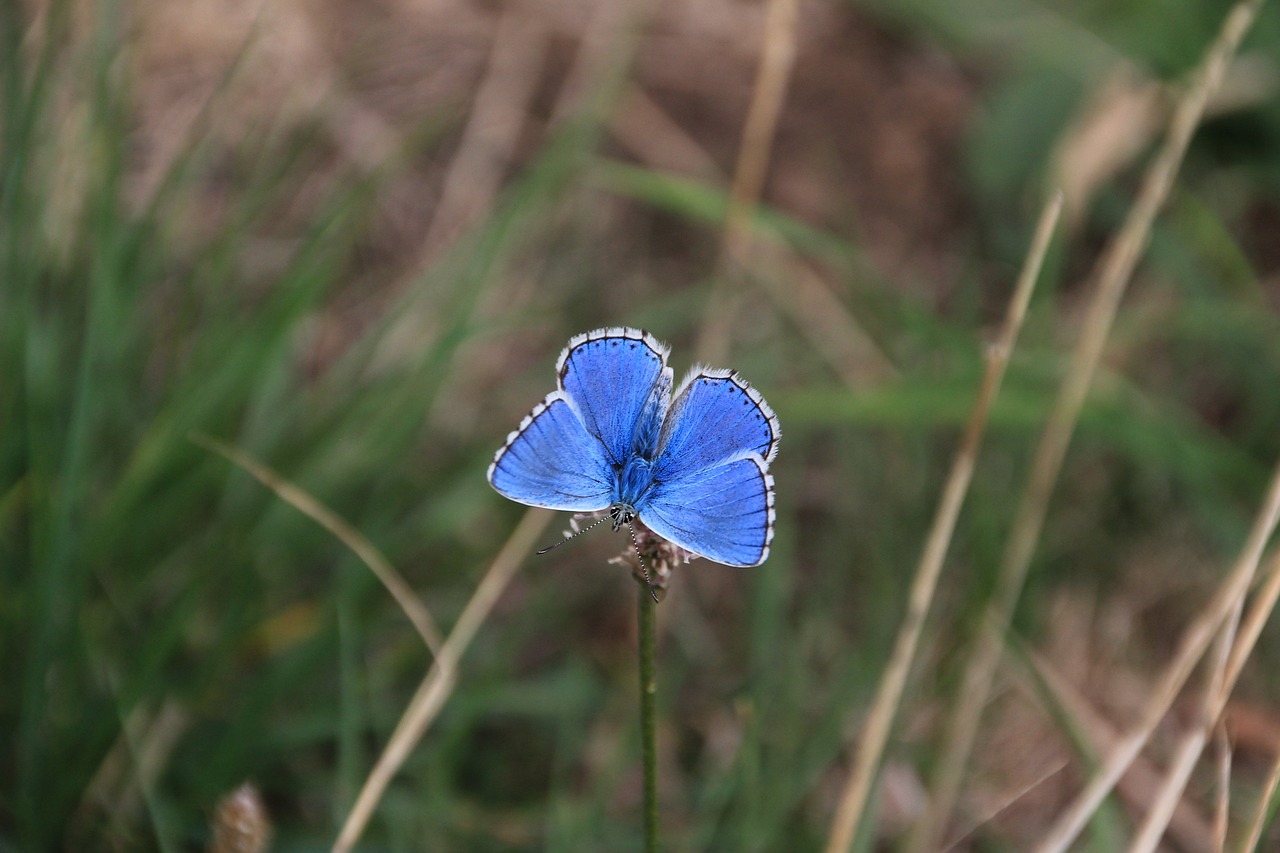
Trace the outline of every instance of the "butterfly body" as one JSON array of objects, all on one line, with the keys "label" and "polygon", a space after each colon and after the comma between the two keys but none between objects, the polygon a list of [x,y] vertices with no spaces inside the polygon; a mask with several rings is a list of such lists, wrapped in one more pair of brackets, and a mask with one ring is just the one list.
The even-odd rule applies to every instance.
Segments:
[{"label": "butterfly body", "polygon": [[618,473],[616,486],[613,495],[614,503],[627,506],[637,512],[642,508],[654,484],[653,464],[650,460],[642,456],[637,455],[630,458]]},{"label": "butterfly body", "polygon": [[496,453],[487,477],[498,492],[522,504],[583,513],[610,510],[615,530],[636,518],[657,534],[695,554],[732,566],[755,566],[767,559],[774,524],[773,481],[767,466],[776,453],[779,431],[777,418],[760,395],[731,371],[695,368],[673,394],[672,370],[666,366],[667,348],[645,331],[614,327],[574,336],[557,363],[559,386],[530,413]]}]

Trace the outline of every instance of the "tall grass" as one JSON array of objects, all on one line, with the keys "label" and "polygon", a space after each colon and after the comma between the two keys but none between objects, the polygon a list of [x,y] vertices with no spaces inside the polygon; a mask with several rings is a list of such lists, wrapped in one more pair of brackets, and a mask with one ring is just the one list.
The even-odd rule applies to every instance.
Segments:
[{"label": "tall grass", "polygon": [[[617,156],[608,123],[627,86],[644,79],[645,32],[615,21],[572,57],[578,94],[501,173],[503,190],[450,241],[387,264],[403,193],[467,134],[462,109],[432,103],[397,136],[393,154],[372,166],[343,157],[323,116],[289,114],[237,134],[227,131],[252,52],[273,35],[266,18],[190,123],[160,179],[143,187],[132,7],[0,4],[0,729],[0,843],[2,849],[200,849],[216,803],[247,780],[262,790],[279,850],[330,847],[408,707],[428,708],[430,728],[401,752],[361,836],[369,850],[641,849],[641,782],[634,689],[633,580],[605,563],[622,544],[603,533],[509,571],[482,611],[460,618],[520,516],[483,483],[491,452],[551,383],[555,354],[572,332],[615,323],[644,326],[688,353],[726,290],[736,299],[724,359],[764,392],[787,432],[777,463],[778,531],[769,563],[747,573],[696,563],[679,573],[658,612],[660,806],[666,849],[769,851],[821,847],[906,607],[910,577],[983,370],[982,339],[1011,288],[1057,142],[1112,61],[1127,57],[1150,79],[1181,81],[1221,24],[1216,4],[1134,5],[1124,13],[1015,4],[945,6],[886,0],[871,5],[889,41],[940,44],[983,81],[956,177],[970,208],[947,249],[959,258],[948,281],[904,282],[879,270],[855,223],[808,220],[765,198],[740,224],[755,248],[745,268],[716,268],[732,189]],[[1199,132],[1102,355],[1007,634],[1018,668],[1047,651],[1117,731],[1125,731],[1246,535],[1280,447],[1274,263],[1257,223],[1275,215],[1280,107],[1273,96],[1226,105]],[[870,794],[864,844],[896,844],[925,805],[914,795],[935,764],[971,637],[980,624],[1033,445],[1067,365],[1094,245],[1118,228],[1145,152],[1105,184],[1052,253],[991,420],[915,669]],[[1000,671],[952,827],[971,849],[1022,849],[1065,812],[1076,781],[1106,760],[1074,741],[1067,698],[1027,700]],[[466,627],[438,706],[413,705],[434,661],[416,625],[348,547],[246,472],[189,440],[202,432],[268,465],[382,551],[447,635]],[[1232,768],[1231,839],[1264,838],[1273,760],[1242,744]],[[1276,692],[1273,633],[1263,628],[1237,691],[1265,708]],[[1146,811],[1115,805],[1079,844],[1098,851],[1132,836]],[[1268,4],[1241,53],[1273,67],[1280,15]],[[1028,756],[1053,743],[1070,769],[1051,776]],[[1056,658],[1068,616],[1094,629]],[[1207,800],[1195,789],[1183,806],[1203,813]]]}]

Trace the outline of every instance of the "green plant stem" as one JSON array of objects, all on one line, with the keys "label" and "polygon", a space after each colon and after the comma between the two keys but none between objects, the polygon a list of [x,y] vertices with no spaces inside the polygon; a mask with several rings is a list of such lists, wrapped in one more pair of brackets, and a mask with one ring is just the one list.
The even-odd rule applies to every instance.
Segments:
[{"label": "green plant stem", "polygon": [[640,583],[637,588],[640,710],[644,783],[644,817],[645,853],[657,853],[658,818],[656,750],[656,678],[655,655],[655,619],[656,605],[646,584]]}]

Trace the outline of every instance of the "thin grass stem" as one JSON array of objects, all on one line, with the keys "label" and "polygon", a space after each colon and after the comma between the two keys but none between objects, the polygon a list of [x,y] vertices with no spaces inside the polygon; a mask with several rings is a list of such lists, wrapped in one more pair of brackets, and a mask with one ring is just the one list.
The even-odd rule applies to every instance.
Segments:
[{"label": "thin grass stem", "polygon": [[[1092,768],[1121,741],[1121,734],[1077,689],[1068,678],[1042,655],[1026,650],[1026,675],[1023,667],[1015,668],[1014,675],[1024,682],[1034,682],[1026,692],[1039,703],[1046,714],[1059,720],[1062,728],[1076,744],[1077,753],[1083,757],[1086,767]],[[1206,850],[1211,846],[1213,827],[1190,803],[1177,803],[1170,824],[1170,840],[1177,849]],[[1154,761],[1140,757],[1118,783],[1118,793],[1129,808],[1136,811],[1150,803],[1152,790],[1157,788],[1162,770]],[[1108,825],[1099,827],[1102,831],[1093,840],[1096,849],[1118,849],[1122,846],[1117,832]]]},{"label": "thin grass stem", "polygon": [[1220,719],[1215,727],[1215,750],[1217,755],[1218,787],[1215,805],[1213,828],[1214,836],[1213,848],[1214,853],[1225,853],[1228,828],[1229,828],[1232,763],[1232,747],[1224,724]]},{"label": "thin grass stem", "polygon": [[986,368],[976,403],[959,446],[913,581],[906,613],[890,659],[862,733],[862,740],[853,772],[848,781],[832,823],[826,847],[827,853],[840,853],[850,849],[856,837],[902,697],[955,526],[971,481],[991,407],[997,396],[1063,203],[1062,193],[1055,193],[1044,206],[997,341],[988,349]]},{"label": "thin grass stem", "polygon": [[457,621],[424,679],[415,693],[364,784],[332,848],[333,853],[347,853],[353,849],[382,797],[391,779],[420,740],[452,691],[456,678],[457,665],[476,632],[521,564],[524,556],[532,551],[536,541],[555,515],[548,510],[532,509],[527,512],[496,557]]},{"label": "thin grass stem", "polygon": [[770,0],[764,30],[761,57],[739,151],[721,238],[718,276],[707,306],[697,347],[698,361],[723,364],[727,352],[739,295],[728,286],[728,273],[733,261],[742,262],[750,241],[750,222],[759,200],[795,56],[795,35],[798,0]]},{"label": "thin grass stem", "polygon": [[1243,839],[1238,853],[1256,853],[1260,848],[1263,833],[1274,813],[1277,803],[1277,795],[1280,791],[1280,755],[1276,755],[1263,791],[1258,801],[1256,809],[1247,834]]},{"label": "thin grass stem", "polygon": [[1163,836],[1192,772],[1198,761],[1214,727],[1217,716],[1216,706],[1223,686],[1229,656],[1243,606],[1243,599],[1238,599],[1229,617],[1218,634],[1212,668],[1201,704],[1200,715],[1178,746],[1163,783],[1153,800],[1153,804],[1129,849],[1130,853],[1152,853]]},{"label": "thin grass stem", "polygon": [[1065,455],[1123,295],[1148,238],[1154,219],[1167,197],[1190,140],[1211,94],[1218,88],[1230,60],[1257,13],[1261,0],[1244,0],[1233,8],[1215,42],[1209,48],[1194,80],[1175,109],[1165,141],[1145,175],[1136,201],[1124,225],[1101,259],[1096,286],[1073,358],[1035,453],[1032,469],[1007,542],[997,582],[973,653],[965,667],[960,706],[953,716],[933,786],[933,802],[915,829],[909,849],[918,852],[935,848],[953,809],[1002,649],[1002,638],[1021,593]]},{"label": "thin grass stem", "polygon": [[[1035,853],[1063,853],[1076,838],[1086,822],[1142,750],[1211,643],[1251,586],[1266,543],[1280,521],[1280,464],[1274,471],[1267,495],[1256,517],[1248,538],[1233,568],[1210,602],[1184,634],[1172,662],[1151,690],[1151,698],[1143,709],[1136,728],[1122,737],[1070,806],[1063,811],[1037,848]],[[1272,561],[1271,571],[1280,573],[1280,556]]]},{"label": "thin grass stem", "polygon": [[1280,556],[1276,556],[1269,564],[1264,582],[1251,605],[1229,659],[1218,713],[1236,683],[1247,660],[1255,646],[1265,625],[1273,611],[1280,596]]},{"label": "thin grass stem", "polygon": [[204,434],[194,433],[190,438],[195,444],[218,454],[247,472],[282,499],[324,528],[347,547],[368,567],[391,594],[420,635],[434,657],[439,656],[443,638],[436,622],[429,611],[379,549],[356,529],[312,496],[242,451]]},{"label": "thin grass stem", "polygon": [[[1243,604],[1243,592],[1229,623],[1224,627],[1223,644],[1229,648],[1215,666],[1214,678],[1207,695],[1200,726],[1188,735],[1179,749],[1174,767],[1184,762],[1183,776],[1173,795],[1179,796],[1192,768],[1201,755],[1210,732],[1220,723],[1222,714],[1245,662],[1251,653],[1263,627],[1274,609],[1280,590],[1280,555],[1276,555],[1268,565],[1263,586],[1251,606],[1243,628],[1237,637],[1234,632]],[[1153,839],[1144,839],[1146,846],[1140,847],[1135,843],[1134,850],[1153,850]],[[1171,775],[1170,788],[1176,784],[1176,777]],[[1144,827],[1144,833],[1156,830]]]},{"label": "thin grass stem", "polygon": [[658,816],[656,738],[656,701],[655,626],[656,604],[646,583],[637,583],[640,718],[644,783],[644,832],[646,853],[655,853],[658,849]]}]

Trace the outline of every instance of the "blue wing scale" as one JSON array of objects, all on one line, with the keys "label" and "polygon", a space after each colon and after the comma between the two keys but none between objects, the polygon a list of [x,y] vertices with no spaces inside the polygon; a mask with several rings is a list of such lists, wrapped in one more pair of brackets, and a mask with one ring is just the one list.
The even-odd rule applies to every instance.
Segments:
[{"label": "blue wing scale", "polygon": [[767,560],[775,521],[773,480],[760,454],[751,452],[746,457],[703,470],[678,480],[661,482],[655,485],[639,515],[643,523],[657,534],[696,554],[726,565],[742,567],[757,566]]},{"label": "blue wing scale", "polygon": [[560,384],[588,432],[604,445],[609,459],[616,465],[623,466],[633,453],[637,431],[643,432],[643,421],[656,418],[659,424],[666,411],[665,393],[669,393],[669,378],[660,399],[654,400],[655,390],[670,372],[666,365],[668,349],[650,334],[636,329],[615,327],[593,331],[575,336],[560,356],[557,367]]},{"label": "blue wing scale", "polygon": [[659,457],[655,463],[655,475],[662,480],[678,479],[752,453],[758,454],[767,465],[776,455],[780,432],[777,418],[759,393],[732,371],[695,368],[682,384],[671,406],[659,444]]},{"label": "blue wing scale", "polygon": [[562,391],[555,391],[529,414],[496,454],[488,472],[488,480],[496,490],[508,498],[527,505],[565,511],[590,512],[608,508],[613,500],[614,482],[613,469],[605,455],[604,446],[588,433]]}]

